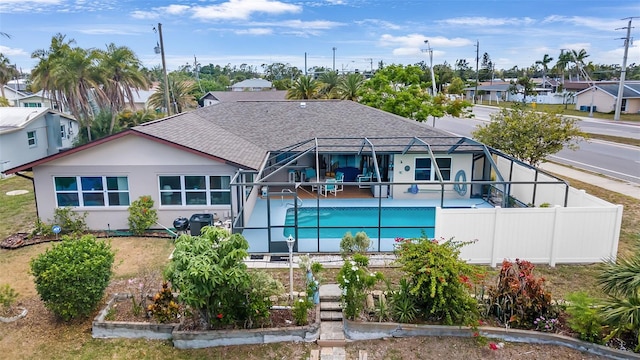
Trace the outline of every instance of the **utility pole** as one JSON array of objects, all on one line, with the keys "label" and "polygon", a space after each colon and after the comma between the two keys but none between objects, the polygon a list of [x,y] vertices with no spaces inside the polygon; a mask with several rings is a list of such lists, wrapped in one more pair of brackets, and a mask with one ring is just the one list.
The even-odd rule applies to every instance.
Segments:
[{"label": "utility pole", "polygon": [[162,63],[164,79],[165,94],[165,101],[167,113],[167,117],[171,115],[171,106],[170,102],[169,89],[167,71],[166,67],[165,54],[163,42],[162,28],[162,24],[158,22],[158,30],[160,43],[160,47]]},{"label": "utility pole", "polygon": [[304,62],[305,66],[304,71],[304,75],[307,76],[307,52],[305,52],[304,55]]},{"label": "utility pole", "polygon": [[198,64],[196,56],[194,54],[194,67],[195,77],[199,87],[200,91],[203,92],[203,90],[199,77],[199,64]]},{"label": "utility pole", "polygon": [[[616,101],[615,111],[614,116],[614,120],[620,120],[620,115],[622,104],[622,97],[624,90],[624,85],[626,74],[626,66],[630,41],[631,24],[634,17],[630,17],[621,20],[629,19],[627,28],[626,26],[627,31],[626,38],[623,38],[625,42],[625,47],[622,65],[620,77],[619,82],[618,95]],[[624,27],[619,29],[625,29]]]},{"label": "utility pole", "polygon": [[373,71],[373,60],[372,58],[368,58],[364,60],[368,60],[370,63],[370,69],[372,73]]},{"label": "utility pole", "polygon": [[477,42],[475,46],[476,48],[476,81],[475,86],[473,103],[475,104],[478,91],[479,73],[479,42],[477,39]]},{"label": "utility pole", "polygon": [[432,96],[436,96],[437,92],[435,80],[434,70],[433,67],[433,50],[430,46],[429,44],[429,40],[425,40],[424,42],[427,46],[427,49],[422,51],[424,52],[428,52],[429,56],[430,64],[430,68],[432,84]]},{"label": "utility pole", "polygon": [[333,69],[334,73],[336,71],[335,62],[335,56],[337,48],[335,47],[332,48],[333,52]]}]

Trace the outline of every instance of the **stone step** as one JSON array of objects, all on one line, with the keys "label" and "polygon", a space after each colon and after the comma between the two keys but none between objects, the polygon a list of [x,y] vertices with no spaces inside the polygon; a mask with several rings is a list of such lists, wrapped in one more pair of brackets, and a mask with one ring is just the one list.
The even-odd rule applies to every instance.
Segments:
[{"label": "stone step", "polygon": [[342,347],[346,346],[347,342],[345,339],[341,340],[325,340],[319,339],[315,342],[323,348],[330,347],[328,348],[335,347]]},{"label": "stone step", "polygon": [[366,351],[364,350],[359,350],[358,359],[361,360],[368,360],[368,356]]},{"label": "stone step", "polygon": [[327,311],[321,310],[320,313],[320,317],[321,321],[342,321],[343,317],[342,311]]},{"label": "stone step", "polygon": [[340,302],[330,301],[326,301],[324,302],[320,302],[320,307],[321,311],[340,311],[342,310],[342,306]]},{"label": "stone step", "polygon": [[309,360],[320,360],[320,350],[318,349],[312,349],[310,355]]},{"label": "stone step", "polygon": [[346,359],[346,350],[342,347],[322,347],[320,351],[321,355],[320,359],[323,360],[342,360]]}]

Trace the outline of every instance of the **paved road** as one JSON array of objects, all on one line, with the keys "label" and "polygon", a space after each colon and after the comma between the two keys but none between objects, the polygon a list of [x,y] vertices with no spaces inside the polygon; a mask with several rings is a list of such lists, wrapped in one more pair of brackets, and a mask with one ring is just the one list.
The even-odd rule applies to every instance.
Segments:
[{"label": "paved road", "polygon": [[[635,184],[640,184],[640,148],[633,146],[597,140],[580,143],[580,150],[574,151],[565,149],[554,155],[549,157],[549,160],[570,166],[601,174]],[[470,137],[476,126],[490,120],[490,114],[499,111],[495,108],[484,106],[474,106],[475,119],[465,119],[446,117],[436,121],[436,128],[448,131],[458,135]],[[610,135],[640,139],[640,124],[608,121],[589,118],[580,118],[578,125],[586,132]]]}]

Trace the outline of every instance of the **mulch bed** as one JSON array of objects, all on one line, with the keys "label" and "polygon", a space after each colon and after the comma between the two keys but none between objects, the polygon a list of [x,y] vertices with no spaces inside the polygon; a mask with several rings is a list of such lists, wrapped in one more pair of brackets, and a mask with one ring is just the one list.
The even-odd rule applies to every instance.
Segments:
[{"label": "mulch bed", "polygon": [[[44,237],[39,235],[31,236],[27,233],[19,232],[21,233],[16,233],[9,236],[0,242],[0,248],[7,249],[15,249],[27,246],[54,241],[59,241],[63,236]],[[130,235],[121,235],[117,232],[91,231],[86,234],[91,234],[99,238],[120,237]],[[144,237],[172,238],[172,236],[166,232],[160,231],[145,232]]]}]

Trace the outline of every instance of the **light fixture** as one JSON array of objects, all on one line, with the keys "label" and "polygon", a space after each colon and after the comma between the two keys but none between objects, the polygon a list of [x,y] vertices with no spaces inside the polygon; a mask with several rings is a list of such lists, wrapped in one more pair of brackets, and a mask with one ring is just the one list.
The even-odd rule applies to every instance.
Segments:
[{"label": "light fixture", "polygon": [[292,260],[293,254],[293,250],[295,242],[295,238],[291,235],[290,234],[286,240],[289,252],[289,269],[290,291],[290,300],[293,300],[293,258]]}]

